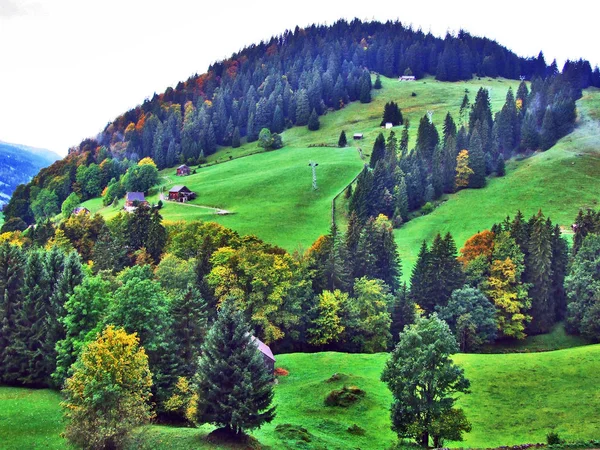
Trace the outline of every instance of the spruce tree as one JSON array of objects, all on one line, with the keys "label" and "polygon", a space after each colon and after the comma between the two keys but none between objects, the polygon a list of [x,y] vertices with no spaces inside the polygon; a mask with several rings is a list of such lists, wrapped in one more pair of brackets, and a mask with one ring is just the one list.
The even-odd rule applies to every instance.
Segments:
[{"label": "spruce tree", "polygon": [[495,171],[497,176],[499,177],[503,177],[504,176],[506,171],[504,157],[500,154],[497,159],[496,162],[496,167]]},{"label": "spruce tree", "polygon": [[567,272],[568,256],[568,244],[562,236],[558,223],[554,228],[552,236],[552,295],[555,305],[555,317],[557,321],[563,320],[566,315],[567,306],[564,285],[564,280]]},{"label": "spruce tree", "polygon": [[310,117],[311,112],[309,108],[309,101],[307,91],[303,89],[297,93],[296,119],[296,126],[302,126],[307,125]]},{"label": "spruce tree", "polygon": [[231,142],[232,148],[239,148],[241,144],[240,138],[240,134],[239,127],[236,126],[234,129],[232,139],[232,144]]},{"label": "spruce tree", "polygon": [[410,290],[410,298],[414,303],[423,309],[432,308],[430,297],[430,281],[431,272],[430,255],[429,250],[425,241],[423,241],[414,267],[411,275]]},{"label": "spruce tree", "polygon": [[18,370],[18,381],[23,384],[34,386],[49,386],[49,374],[46,365],[46,356],[43,352],[48,332],[48,319],[51,315],[50,302],[51,289],[50,282],[44,260],[44,253],[39,250],[31,250],[28,255],[24,270],[23,283],[23,300],[17,313],[14,341],[10,345],[13,349],[11,357],[15,359],[14,363]]},{"label": "spruce tree", "polygon": [[338,142],[338,147],[343,148],[347,146],[347,139],[346,134],[344,130],[341,131],[340,136]]},{"label": "spruce tree", "polygon": [[381,160],[385,158],[386,152],[386,146],[385,139],[382,132],[377,137],[373,146],[373,149],[371,153],[369,165],[371,168],[375,168],[376,163]]},{"label": "spruce tree", "polygon": [[379,74],[377,74],[376,77],[375,84],[374,82],[373,88],[377,90],[382,89],[382,84],[381,79]]},{"label": "spruce tree", "polygon": [[17,361],[13,358],[16,339],[17,314],[21,306],[22,296],[23,273],[25,264],[25,257],[20,247],[10,245],[4,242],[0,247],[0,383],[13,384],[18,376]]},{"label": "spruce tree", "polygon": [[315,109],[313,108],[308,121],[308,129],[311,131],[315,131],[319,129],[320,125],[319,118],[317,113]]},{"label": "spruce tree", "polygon": [[197,372],[197,362],[200,355],[200,349],[208,327],[208,314],[206,301],[201,297],[200,293],[194,286],[190,285],[186,290],[175,297],[172,301],[169,306],[171,316],[175,325],[174,332],[174,337],[177,344],[177,350],[178,356],[183,365],[181,372],[185,377],[191,377]]},{"label": "spruce tree", "polygon": [[469,177],[469,187],[474,188],[480,188],[485,186],[486,182],[485,176],[486,172],[485,157],[483,148],[483,144],[479,130],[476,127],[471,137],[469,148],[469,167],[473,170],[473,174]]},{"label": "spruce tree", "polygon": [[529,293],[531,300],[531,308],[530,313],[532,320],[527,329],[529,334],[538,334],[548,332],[555,323],[555,309],[554,298],[552,294],[552,240],[553,230],[546,221],[541,211],[530,220],[530,237],[528,243],[529,254],[526,259],[527,273],[526,281],[532,284]]},{"label": "spruce tree", "polygon": [[264,424],[272,421],[275,416],[275,407],[271,405],[273,399],[272,374],[268,373],[262,355],[253,339],[250,328],[242,312],[235,310],[232,298],[222,304],[217,319],[209,331],[202,347],[202,356],[199,361],[198,375],[200,380],[199,395],[203,407],[198,409],[200,422],[207,422],[223,428],[228,432],[240,436],[244,431],[259,428]]}]

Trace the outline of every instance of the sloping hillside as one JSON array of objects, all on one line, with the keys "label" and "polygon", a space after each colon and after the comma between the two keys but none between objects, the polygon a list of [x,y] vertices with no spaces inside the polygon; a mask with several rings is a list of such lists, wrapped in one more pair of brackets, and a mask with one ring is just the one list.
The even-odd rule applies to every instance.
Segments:
[{"label": "sloping hillside", "polygon": [[508,215],[513,216],[519,208],[527,218],[541,209],[568,233],[580,208],[597,208],[600,197],[598,182],[600,175],[600,90],[592,88],[585,91],[582,99],[577,102],[579,116],[575,131],[561,140],[549,150],[519,161],[508,163],[506,177],[489,179],[486,187],[482,189],[468,189],[449,196],[448,200],[428,215],[414,219],[396,231],[396,239],[405,269],[405,278],[409,278],[411,268],[415,263],[421,242],[425,240],[430,242],[436,234],[450,232],[454,237],[459,248],[473,234],[501,221]]}]

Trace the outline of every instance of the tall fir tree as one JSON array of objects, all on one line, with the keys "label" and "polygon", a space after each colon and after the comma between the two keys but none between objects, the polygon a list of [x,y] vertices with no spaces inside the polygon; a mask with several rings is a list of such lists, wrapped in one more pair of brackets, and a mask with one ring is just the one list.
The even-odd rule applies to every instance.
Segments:
[{"label": "tall fir tree", "polygon": [[347,139],[346,134],[344,130],[343,129],[338,140],[338,147],[343,148],[347,146]]},{"label": "tall fir tree", "polygon": [[320,127],[319,117],[314,107],[309,117],[308,124],[308,129],[311,131],[315,131],[319,129]]},{"label": "tall fir tree", "polygon": [[19,374],[17,365],[19,361],[13,358],[17,327],[17,315],[23,300],[23,275],[25,263],[25,256],[20,247],[11,245],[5,242],[0,247],[0,383],[14,384]]},{"label": "tall fir tree", "polygon": [[480,188],[485,186],[486,182],[485,176],[486,172],[485,158],[482,139],[478,128],[476,128],[471,136],[469,148],[469,167],[473,170],[473,174],[469,177],[469,187],[474,188]]},{"label": "tall fir tree", "polygon": [[552,240],[553,230],[540,210],[530,221],[530,236],[528,242],[528,255],[526,259],[527,273],[526,281],[532,284],[529,293],[531,300],[531,312],[532,320],[527,329],[530,334],[541,334],[549,331],[555,322],[555,306],[552,288]]},{"label": "tall fir tree", "polygon": [[217,319],[209,331],[201,350],[202,356],[199,361],[198,375],[200,380],[199,395],[203,407],[199,408],[199,421],[210,423],[223,428],[229,433],[239,435],[248,430],[259,428],[264,424],[272,421],[275,416],[275,408],[272,404],[273,397],[272,374],[268,373],[262,355],[253,339],[250,328],[242,312],[234,309],[233,300],[226,300],[220,308]]},{"label": "tall fir tree", "polygon": [[375,168],[376,163],[381,160],[385,158],[386,152],[386,143],[384,138],[383,133],[379,133],[374,143],[370,158],[369,166],[372,168]]}]

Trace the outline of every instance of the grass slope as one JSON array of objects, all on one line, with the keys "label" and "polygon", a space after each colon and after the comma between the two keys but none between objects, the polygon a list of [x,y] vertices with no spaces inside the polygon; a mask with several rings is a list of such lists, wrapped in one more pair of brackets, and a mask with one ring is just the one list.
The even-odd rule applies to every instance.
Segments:
[{"label": "grass slope", "polygon": [[415,263],[421,242],[425,240],[430,243],[436,234],[450,232],[454,237],[459,249],[473,233],[487,229],[494,223],[502,221],[507,215],[513,216],[519,208],[528,218],[540,209],[568,231],[580,208],[596,208],[599,200],[598,181],[600,174],[600,89],[591,89],[584,92],[584,97],[577,102],[579,116],[576,130],[561,140],[549,150],[520,161],[511,161],[507,166],[506,177],[490,179],[484,189],[468,189],[449,196],[448,200],[428,215],[411,220],[395,233],[404,267],[404,278],[409,279],[411,269]]},{"label": "grass slope", "polygon": [[[331,217],[331,201],[360,171],[364,162],[359,158],[357,148],[361,147],[368,156],[378,133],[382,131],[379,126],[384,105],[391,100],[397,101],[411,124],[411,145],[414,145],[419,120],[430,110],[434,111],[433,120],[440,130],[447,110],[457,119],[460,105],[466,89],[473,101],[478,88],[483,86],[491,90],[491,101],[494,112],[501,107],[509,87],[517,88],[517,82],[510,80],[475,79],[467,82],[442,83],[429,78],[416,82],[401,83],[394,79],[383,78],[383,90],[373,92],[373,101],[367,105],[355,102],[336,112],[331,112],[320,118],[321,128],[313,133],[305,127],[295,127],[283,132],[284,149],[254,155],[259,149],[256,143],[245,144],[237,149],[223,148],[209,158],[209,163],[221,163],[199,169],[197,174],[182,178],[174,176],[175,168],[162,171],[164,186],[167,190],[175,184],[184,184],[199,194],[193,204],[222,208],[235,213],[228,216],[216,216],[213,211],[168,203],[162,212],[165,220],[212,220],[232,228],[243,234],[254,234],[267,241],[281,246],[291,251],[300,246],[307,248],[320,235],[329,232]],[[107,218],[114,216],[118,211],[110,207],[104,209],[99,198],[84,203],[92,212],[99,212]],[[342,129],[347,132],[350,147],[345,149],[329,148],[308,148],[316,144],[336,145]],[[311,188],[311,172],[307,162],[312,159],[320,164],[317,170],[319,190],[315,193]],[[364,133],[364,141],[352,141],[352,135],[359,132]],[[155,195],[149,198],[157,202],[159,196]],[[401,129],[396,130],[399,137]]]},{"label": "grass slope", "polygon": [[[487,447],[544,441],[547,433],[553,429],[569,441],[583,441],[599,437],[600,417],[596,414],[600,406],[600,397],[597,387],[600,382],[600,344],[544,353],[489,355],[457,354],[454,360],[462,366],[471,382],[472,393],[461,397],[458,405],[464,408],[473,428],[462,443],[450,443],[457,447]],[[383,353],[372,355],[325,352],[323,353],[277,355],[277,365],[290,371],[289,376],[280,378],[276,390],[277,417],[274,422],[253,433],[260,442],[272,448],[320,448],[335,449],[358,448],[388,448],[396,439],[389,427],[389,409],[391,395],[379,377],[388,355]],[[53,392],[0,387],[0,435],[6,448],[63,448],[59,435],[60,429],[59,396]],[[161,426],[148,426],[136,432],[131,448],[166,449],[213,448],[203,440],[211,428],[190,429]],[[324,398],[333,389],[337,389],[345,384],[357,386],[367,392],[365,398],[347,409],[324,406]],[[306,427],[313,437],[309,443],[281,439],[274,430],[277,424],[289,423]],[[366,436],[355,436],[345,430],[354,423],[365,429]],[[332,383],[325,382],[334,373],[346,374],[348,378]]]}]

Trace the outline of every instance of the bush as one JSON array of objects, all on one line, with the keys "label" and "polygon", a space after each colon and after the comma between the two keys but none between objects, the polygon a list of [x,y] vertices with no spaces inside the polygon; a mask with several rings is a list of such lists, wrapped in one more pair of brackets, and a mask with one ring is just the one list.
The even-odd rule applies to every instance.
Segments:
[{"label": "bush", "polygon": [[355,386],[351,386],[349,387],[345,386],[339,390],[334,390],[330,392],[327,396],[325,400],[325,406],[331,406],[348,407],[357,402],[365,396],[366,392],[362,390]]},{"label": "bush", "polygon": [[344,380],[345,380],[349,377],[345,374],[341,373],[334,373],[331,377],[326,380],[328,383],[341,381]]},{"label": "bush", "polygon": [[418,95],[414,92],[412,92],[411,96],[414,97],[416,97]]},{"label": "bush", "polygon": [[307,442],[311,442],[312,439],[310,434],[307,429],[301,426],[287,423],[285,424],[278,424],[275,428],[275,432],[279,434],[281,438],[288,440],[302,441]]},{"label": "bush", "polygon": [[366,434],[366,430],[356,424],[354,424],[347,428],[347,432],[351,434],[356,435],[362,436]]},{"label": "bush", "polygon": [[435,208],[433,204],[431,202],[427,202],[421,209],[421,211],[422,215],[426,215],[431,213]]},{"label": "bush", "polygon": [[549,432],[546,436],[546,440],[548,445],[559,445],[565,443],[564,439],[561,439],[558,433],[553,431]]}]

